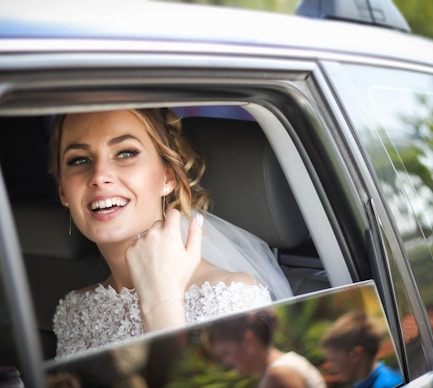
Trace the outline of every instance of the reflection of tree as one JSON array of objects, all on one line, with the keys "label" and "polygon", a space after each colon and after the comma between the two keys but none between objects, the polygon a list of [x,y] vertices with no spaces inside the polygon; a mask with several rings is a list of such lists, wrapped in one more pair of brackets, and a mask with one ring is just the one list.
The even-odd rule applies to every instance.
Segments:
[{"label": "reflection of tree", "polygon": [[180,361],[177,366],[172,372],[171,381],[163,387],[170,388],[194,388],[205,387],[221,388],[225,387],[242,388],[252,388],[257,386],[257,379],[247,375],[241,376],[233,369],[226,368],[212,358],[212,356],[206,353],[205,347],[197,346],[190,346],[186,351],[184,356]]},{"label": "reflection of tree", "polygon": [[396,155],[393,149],[389,150],[391,158],[395,160],[400,157],[408,173],[419,176],[426,186],[430,188],[433,193],[433,178],[432,174],[433,164],[433,105],[430,105],[431,98],[425,94],[418,94],[415,97],[418,108],[415,115],[402,115],[400,119],[402,123],[412,129],[413,133],[413,142],[409,143],[401,150],[400,155]]},{"label": "reflection of tree", "polygon": [[284,351],[288,351],[293,350],[304,356],[314,364],[317,365],[324,361],[323,354],[318,345],[321,337],[332,322],[339,316],[352,309],[363,309],[365,300],[357,288],[343,292],[327,296],[314,298],[292,305],[286,306],[277,310],[278,320],[278,327],[274,339],[274,343],[276,347]]},{"label": "reflection of tree", "polygon": [[[387,127],[378,128],[375,133],[379,135],[380,143],[374,136],[374,132],[364,132],[369,138],[367,143],[374,167],[379,178],[384,192],[402,234],[408,236],[418,235],[418,228],[421,226],[424,236],[430,235],[432,227],[433,200],[433,108],[431,96],[424,94],[417,94],[410,99],[404,100],[406,106],[400,108],[399,112],[403,109],[404,113],[396,113],[397,107],[392,111],[388,112]],[[381,147],[385,148],[386,152],[382,152]],[[412,109],[413,113],[408,112]]]}]

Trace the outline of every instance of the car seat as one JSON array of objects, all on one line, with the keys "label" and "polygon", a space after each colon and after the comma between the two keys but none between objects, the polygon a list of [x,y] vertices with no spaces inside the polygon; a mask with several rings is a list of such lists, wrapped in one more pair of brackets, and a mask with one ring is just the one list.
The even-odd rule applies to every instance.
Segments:
[{"label": "car seat", "polygon": [[[105,279],[109,274],[108,268],[94,244],[85,239],[77,229],[73,228],[69,237],[69,212],[57,200],[54,180],[47,172],[48,142],[53,116],[39,117],[2,117],[0,127],[5,128],[3,141],[0,145],[0,163],[7,187],[28,279],[36,317],[36,321],[41,338],[45,359],[52,358],[56,350],[56,340],[52,328],[52,318],[58,302],[67,292]],[[17,365],[18,360],[14,350],[14,345],[9,316],[2,286],[0,288],[0,364]],[[19,152],[10,144],[20,144]]]},{"label": "car seat", "polygon": [[[202,186],[208,190],[212,201],[211,212],[252,233],[263,239],[277,252],[278,260],[295,294],[300,294],[330,287],[322,265],[309,238],[309,233],[290,188],[277,159],[264,133],[255,121],[204,117],[189,117],[182,120],[184,132],[196,151],[204,156],[206,163],[206,171],[202,179]],[[299,253],[306,251],[305,246],[309,246],[308,255]]]},{"label": "car seat", "polygon": [[12,202],[12,208],[14,216],[28,278],[36,316],[36,320],[40,334],[45,358],[55,357],[56,341],[52,328],[52,319],[59,300],[65,296],[67,292],[77,289],[105,280],[109,273],[108,267],[94,244],[88,240],[73,226],[69,236],[69,211],[58,203],[49,201],[25,201],[21,200]]}]

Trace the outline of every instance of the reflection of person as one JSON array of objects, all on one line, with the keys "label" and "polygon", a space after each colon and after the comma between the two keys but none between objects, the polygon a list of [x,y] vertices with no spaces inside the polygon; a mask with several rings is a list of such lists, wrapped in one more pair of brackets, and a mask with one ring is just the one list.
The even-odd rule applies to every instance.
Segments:
[{"label": "reflection of person", "polygon": [[376,360],[376,356],[381,342],[383,331],[373,317],[369,316],[363,312],[353,312],[342,316],[335,322],[321,340],[321,345],[330,364],[332,369],[337,373],[346,381],[356,381],[355,387],[360,388],[387,388],[394,387],[402,383],[402,377],[398,372],[391,369],[383,363]]},{"label": "reflection of person", "polygon": [[272,341],[276,325],[276,317],[272,311],[268,310],[255,313],[249,313],[214,322],[210,326],[206,334],[206,341],[211,350],[224,365],[234,368],[241,374],[248,374],[259,377],[259,387],[265,387],[270,388],[274,387],[297,388],[306,387],[321,388],[326,386],[323,378],[319,371],[304,357],[293,351],[285,353],[273,346]]},{"label": "reflection of person", "polygon": [[[57,118],[51,141],[51,169],[58,181],[58,189],[61,201],[69,210],[74,223],[83,234],[96,244],[110,267],[111,275],[102,283],[77,291],[72,291],[59,303],[54,319],[54,328],[58,341],[57,356],[105,344],[149,331],[178,326],[188,322],[207,319],[227,313],[268,303],[270,298],[271,281],[261,278],[258,273],[220,266],[218,257],[229,254],[233,262],[257,258],[246,258],[229,250],[220,250],[219,246],[233,246],[228,238],[224,239],[224,231],[245,236],[255,251],[272,258],[270,250],[263,242],[230,224],[199,210],[206,209],[208,201],[207,195],[198,183],[204,167],[181,134],[179,118],[166,108],[145,110],[113,111],[64,115]],[[280,270],[269,264],[267,274],[285,284],[286,292],[290,290]],[[217,240],[203,251],[206,260],[201,258],[202,231],[208,240],[209,235]]]}]

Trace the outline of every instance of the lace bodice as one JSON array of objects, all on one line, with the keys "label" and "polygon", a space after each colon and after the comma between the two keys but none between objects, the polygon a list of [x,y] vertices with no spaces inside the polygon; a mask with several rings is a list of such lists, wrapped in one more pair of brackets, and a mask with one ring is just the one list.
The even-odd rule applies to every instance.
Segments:
[{"label": "lace bodice", "polygon": [[[60,301],[53,319],[53,326],[57,339],[57,356],[62,356],[129,338],[143,333],[141,316],[136,291],[124,288],[119,294],[111,287],[106,288],[99,284],[95,289],[81,293],[72,290]],[[199,322],[222,316],[229,313],[267,305],[272,301],[267,289],[260,285],[247,285],[237,282],[232,282],[229,286],[222,282],[212,285],[207,281],[199,287],[194,285],[184,293],[185,315],[187,323]]]}]

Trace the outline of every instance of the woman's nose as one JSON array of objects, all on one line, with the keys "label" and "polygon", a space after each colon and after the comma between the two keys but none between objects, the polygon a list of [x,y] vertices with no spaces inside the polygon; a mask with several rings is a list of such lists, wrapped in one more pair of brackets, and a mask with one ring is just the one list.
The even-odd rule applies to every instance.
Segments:
[{"label": "woman's nose", "polygon": [[90,184],[93,186],[98,186],[111,183],[113,182],[114,173],[112,167],[108,161],[98,159],[94,161],[93,167],[90,179]]}]

